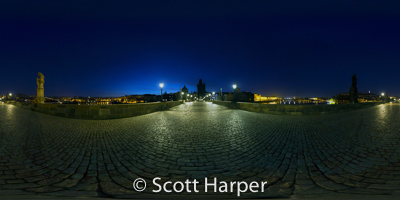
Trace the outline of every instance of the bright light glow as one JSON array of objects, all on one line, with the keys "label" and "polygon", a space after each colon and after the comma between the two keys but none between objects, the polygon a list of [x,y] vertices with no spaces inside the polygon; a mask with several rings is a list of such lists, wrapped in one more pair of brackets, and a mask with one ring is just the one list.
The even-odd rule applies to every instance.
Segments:
[{"label": "bright light glow", "polygon": [[233,86],[233,89],[236,89],[237,87],[237,85],[235,83]]},{"label": "bright light glow", "polygon": [[164,84],[161,82],[159,85],[161,89],[163,88]]},{"label": "bright light glow", "polygon": [[215,95],[215,92],[212,92],[213,95]]},{"label": "bright light glow", "polygon": [[12,96],[12,93],[9,93],[9,96]]},{"label": "bright light glow", "polygon": [[384,96],[384,93],[381,93],[381,96]]},{"label": "bright light glow", "polygon": [[180,93],[183,95],[184,95],[184,92]]},{"label": "bright light glow", "polygon": [[191,97],[193,97],[192,94]]}]

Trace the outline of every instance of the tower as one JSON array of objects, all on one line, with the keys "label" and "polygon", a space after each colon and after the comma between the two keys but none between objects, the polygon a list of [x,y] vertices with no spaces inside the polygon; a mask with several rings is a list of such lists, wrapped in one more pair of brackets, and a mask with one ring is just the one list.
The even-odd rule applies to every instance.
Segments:
[{"label": "tower", "polygon": [[205,87],[205,83],[202,82],[202,79],[200,79],[199,82],[199,84],[197,84],[197,89],[198,97],[199,99],[205,97],[206,91]]}]

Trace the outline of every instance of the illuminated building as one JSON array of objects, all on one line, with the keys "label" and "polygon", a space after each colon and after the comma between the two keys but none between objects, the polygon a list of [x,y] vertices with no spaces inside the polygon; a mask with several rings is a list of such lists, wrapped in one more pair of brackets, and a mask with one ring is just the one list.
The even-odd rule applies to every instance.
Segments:
[{"label": "illuminated building", "polygon": [[254,97],[254,101],[272,101],[279,100],[279,98],[275,96],[269,97],[265,96],[261,96],[261,94],[256,94],[255,92]]}]

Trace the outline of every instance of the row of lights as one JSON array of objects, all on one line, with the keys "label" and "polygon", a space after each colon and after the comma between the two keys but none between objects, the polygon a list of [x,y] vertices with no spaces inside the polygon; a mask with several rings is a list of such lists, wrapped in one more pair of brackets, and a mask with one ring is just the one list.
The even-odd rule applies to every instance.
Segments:
[{"label": "row of lights", "polygon": [[[164,86],[165,85],[161,82],[159,85],[161,89],[161,96],[162,94],[162,90]],[[233,86],[234,91],[236,89],[237,87],[237,86],[235,83]],[[212,92],[213,95],[215,95],[215,92]],[[182,96],[184,93],[185,92],[182,92]],[[10,95],[11,97],[11,92]],[[383,97],[383,92],[382,95]]]},{"label": "row of lights", "polygon": [[[161,98],[162,96],[162,91],[164,84],[161,82],[159,85],[161,89]],[[236,84],[232,84],[234,85],[232,86],[235,91],[237,87],[237,85]],[[383,93],[381,93],[382,98],[385,94]],[[215,92],[212,92],[212,95],[215,95]],[[183,97],[184,93],[184,92],[181,93]],[[11,96],[13,94],[10,93],[9,95]],[[207,95],[210,96],[211,96],[211,94]],[[191,94],[190,97],[193,97]],[[189,94],[186,95],[189,96]]]},{"label": "row of lights", "polygon": [[[162,96],[162,90],[164,86],[165,85],[161,82],[159,85],[161,89],[161,98]],[[181,94],[183,98],[184,92],[181,93]],[[215,95],[215,92],[212,92],[213,95]],[[234,90],[236,87],[236,85],[234,85]],[[190,95],[190,97],[193,97],[193,95]],[[189,97],[189,94],[186,95]],[[211,96],[211,94],[208,95]]]}]

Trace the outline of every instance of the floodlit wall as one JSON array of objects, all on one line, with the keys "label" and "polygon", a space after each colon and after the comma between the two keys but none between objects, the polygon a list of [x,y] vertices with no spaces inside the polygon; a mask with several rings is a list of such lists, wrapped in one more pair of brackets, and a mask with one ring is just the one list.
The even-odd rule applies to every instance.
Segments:
[{"label": "floodlit wall", "polygon": [[65,104],[29,104],[17,102],[12,102],[13,105],[24,108],[47,114],[63,117],[73,118],[80,119],[112,119],[123,118],[141,115],[159,111],[167,110],[172,107],[183,103],[180,101],[173,101],[169,102],[146,103],[134,104],[127,104],[105,105],[87,105]]}]

